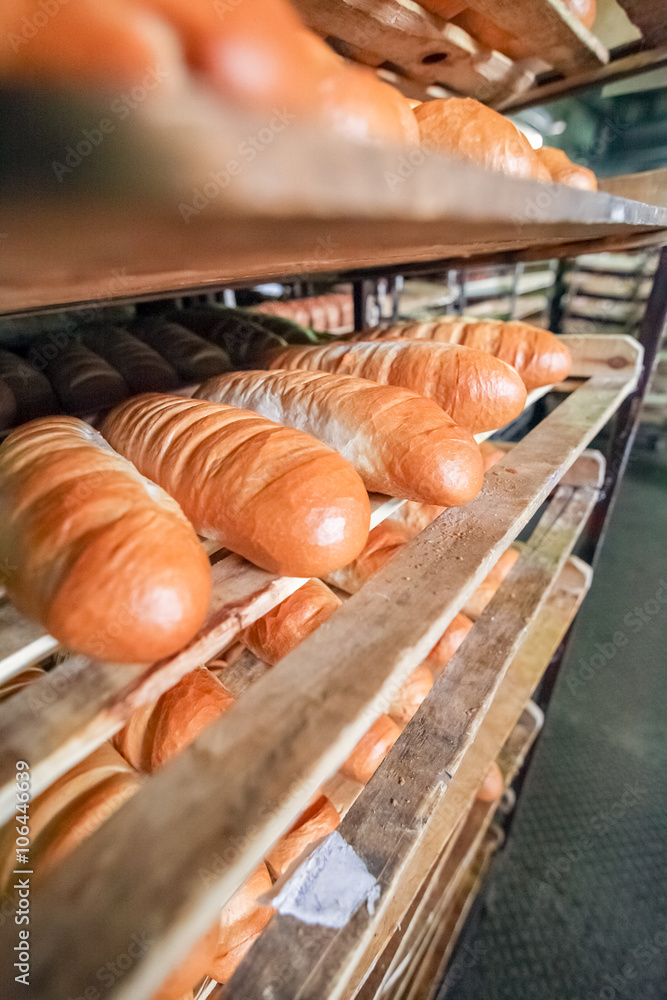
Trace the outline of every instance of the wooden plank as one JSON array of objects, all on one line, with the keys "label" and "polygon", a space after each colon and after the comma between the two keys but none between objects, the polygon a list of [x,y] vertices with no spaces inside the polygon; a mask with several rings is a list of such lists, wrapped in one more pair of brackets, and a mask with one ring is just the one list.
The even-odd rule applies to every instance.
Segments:
[{"label": "wooden plank", "polygon": [[592,569],[572,555],[563,568],[545,603],[515,655],[496,696],[475,738],[430,824],[423,833],[418,852],[403,876],[382,928],[378,928],[351,979],[348,995],[355,993],[355,983],[361,981],[387,936],[399,925],[406,909],[416,894],[432,862],[450,840],[472,800],[491,763],[495,759],[576,613],[592,582]]},{"label": "wooden plank", "polygon": [[[382,889],[372,914],[363,906],[341,930],[302,925],[293,917],[276,916],[258,943],[252,961],[244,962],[227,986],[228,1000],[257,995],[279,985],[275,997],[327,997],[333,1000],[351,995],[369,968],[358,968],[370,945],[395,925],[394,919],[385,922],[396,901],[397,890],[403,893],[406,869],[412,864],[424,865],[424,838],[440,802],[449,798],[446,790],[474,739],[530,622],[537,614],[586,521],[597,496],[596,490],[560,488],[506,581],[450,663],[388,757],[340,825],[339,833],[361,858]],[[319,956],[304,968],[295,963],[298,950]],[[513,726],[522,704],[508,728]]]},{"label": "wooden plank", "polygon": [[95,661],[81,655],[70,655],[43,677],[0,706],[0,823],[12,814],[15,804],[12,783],[16,760],[23,759],[31,763],[33,794],[37,794],[121,728],[131,712],[140,704],[157,698],[189,671],[202,664],[230,642],[239,631],[299,588],[305,582],[298,578],[278,577],[257,568],[234,554],[213,565],[213,592],[207,620],[197,636],[175,656],[154,664],[117,664]]},{"label": "wooden plank", "polygon": [[[579,486],[587,486],[599,489],[603,486],[606,468],[606,461],[603,454],[599,450],[587,449],[578,458],[560,480],[560,485]],[[494,446],[506,453],[510,452],[515,446],[515,442],[493,441]]]},{"label": "wooden plank", "polygon": [[640,29],[647,45],[656,46],[667,42],[667,19],[665,15],[665,9],[663,0],[618,0],[632,22]]},{"label": "wooden plank", "polygon": [[0,684],[23,669],[43,659],[58,649],[59,643],[49,635],[38,625],[24,618],[9,601],[0,599]]},{"label": "wooden plank", "polygon": [[[69,177],[67,189],[55,187],[1,201],[7,252],[0,261],[0,311],[10,312],[76,304],[98,307],[101,303],[232,284],[413,262],[530,251],[552,257],[560,244],[594,244],[612,237],[624,243],[650,232],[653,239],[667,227],[667,210],[592,192],[508,177],[438,156],[341,142],[291,119],[281,131],[275,130],[265,149],[225,183],[210,180],[222,174],[220,164],[239,163],[239,148],[268,127],[265,120],[234,117],[195,89],[186,98],[146,102],[136,109],[128,135],[112,133],[94,153],[101,188],[91,193],[84,170]],[[48,163],[58,159],[69,143],[77,144],[83,129],[109,112],[106,106],[92,102],[62,114],[68,132],[47,132],[48,114],[35,141]],[[128,136],[134,136],[133,157],[127,155]],[[117,187],[117,201],[104,196]],[[203,190],[218,192],[208,199]]]},{"label": "wooden plank", "polygon": [[388,63],[400,69],[405,76],[426,85],[444,85],[469,96],[485,99],[507,90],[510,79],[514,77],[514,66],[511,59],[482,45],[461,28],[444,20],[415,3],[403,3],[398,0],[385,0],[379,5],[371,0],[296,0],[295,5],[307,25],[324,37],[334,40],[335,47],[346,56],[375,67]]},{"label": "wooden plank", "polygon": [[[462,6],[469,7],[493,21],[518,40],[537,57],[567,75],[578,69],[605,64],[609,58],[609,53],[600,40],[588,29],[581,22],[562,0],[469,0]],[[421,0],[427,9],[437,12],[443,9],[442,0]]]},{"label": "wooden plank", "polygon": [[[246,692],[245,696],[105,823],[50,880],[49,891],[33,894],[34,948],[31,980],[44,1000],[80,994],[109,956],[118,955],[133,932],[148,933],[155,944],[125,976],[121,989],[135,1000],[149,998],[160,976],[165,975],[215,919],[220,905],[229,897],[306,804],[311,794],[339,765],[416,664],[420,662],[495,561],[547,497],[554,485],[631,389],[631,380],[595,377],[571,395],[516,447],[508,468],[508,458],[489,471],[481,494],[463,509],[446,511],[325,624]],[[0,973],[7,999],[20,995],[10,976]],[[457,715],[466,685],[450,707]],[[199,877],[202,869],[212,872],[210,880]]]}]

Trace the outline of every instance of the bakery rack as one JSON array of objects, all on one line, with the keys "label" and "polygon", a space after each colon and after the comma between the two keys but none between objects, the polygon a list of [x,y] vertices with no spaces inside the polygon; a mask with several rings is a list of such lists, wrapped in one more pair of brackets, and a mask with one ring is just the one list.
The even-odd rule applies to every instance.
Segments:
[{"label": "bakery rack", "polygon": [[[337,788],[344,817],[338,832],[370,872],[376,885],[374,906],[361,906],[338,928],[311,925],[278,913],[220,995],[226,1000],[372,997],[420,997],[416,958],[427,958],[434,972],[453,941],[490,854],[491,811],[473,800],[489,764],[500,756],[508,783],[539,726],[530,699],[546,670],[538,701],[545,706],[568,628],[591,583],[594,556],[627,455],[667,309],[667,252],[663,250],[638,340],[619,336],[571,338],[575,375],[547,398],[559,404],[516,443],[488,474],[481,494],[463,509],[447,511],[294,652],[270,671],[248,657],[233,667],[238,702],[103,825],[35,894],[31,983],[42,1000],[83,996],[104,963],[122,952],[134,932],[150,935],[153,946],[108,993],[113,1000],[147,999],[324,782],[333,797],[337,768],[509,544],[522,532],[524,543],[519,561],[385,761],[364,790]],[[0,308],[7,320],[78,307],[98,319],[108,305],[230,289],[273,279],[354,282],[357,326],[378,280],[404,274],[427,275],[465,266],[571,257],[578,253],[659,245],[667,240],[667,208],[644,200],[551,187],[484,173],[434,156],[405,164],[402,154],[330,143],[296,121],[272,137],[269,147],[185,220],[178,205],[189,204],[258,124],[226,114],[195,91],[179,105],[145,107],[59,190],[52,178],[33,191],[21,179],[20,155],[8,176],[11,197],[3,199],[3,230],[12,252],[0,262]],[[0,816],[11,816],[10,790],[17,758],[31,761],[35,793],[121,728],[130,711],[227,646],[240,629],[293,592],[303,581],[274,577],[225,552],[211,552],[215,585],[208,621],[193,643],[167,663],[118,667],[66,655],[43,677],[0,706]],[[538,11],[560,40],[567,36],[570,55],[552,61],[570,81],[603,73],[604,54],[587,31],[569,23],[558,0],[505,6]],[[0,605],[0,667],[5,677],[53,652],[57,644],[4,603]],[[87,101],[67,115],[69,132],[52,141],[36,121],[32,137],[46,163],[102,109]],[[3,941],[2,996],[23,996],[11,974],[11,942]],[[605,459],[587,446],[611,420],[614,427]],[[132,183],[111,193],[109,180],[121,157]],[[445,923],[445,934],[424,918],[432,901]],[[396,501],[377,497],[373,515],[378,523]],[[474,51],[469,61],[479,69],[500,62]],[[316,853],[306,896],[326,861]],[[425,13],[411,3],[400,7],[410,18]]]}]

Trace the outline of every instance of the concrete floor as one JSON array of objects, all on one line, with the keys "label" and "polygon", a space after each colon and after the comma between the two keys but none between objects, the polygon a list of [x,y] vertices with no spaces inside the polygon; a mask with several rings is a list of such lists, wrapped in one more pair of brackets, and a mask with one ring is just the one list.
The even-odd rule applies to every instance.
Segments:
[{"label": "concrete floor", "polygon": [[667,465],[659,453],[634,452],[621,489],[591,590],[580,612],[506,846],[495,861],[484,892],[483,914],[474,931],[465,934],[438,1000],[659,1000],[667,995]]}]

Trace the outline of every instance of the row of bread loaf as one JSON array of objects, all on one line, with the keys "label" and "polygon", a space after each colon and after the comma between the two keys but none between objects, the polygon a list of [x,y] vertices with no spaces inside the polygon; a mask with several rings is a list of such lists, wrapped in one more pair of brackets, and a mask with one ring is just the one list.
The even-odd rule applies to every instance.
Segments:
[{"label": "row of bread loaf", "polygon": [[[7,592],[19,609],[70,648],[110,660],[149,661],[171,654],[193,637],[205,620],[211,588],[210,566],[195,533],[210,538],[270,572],[293,576],[324,576],[350,564],[365,546],[371,517],[367,489],[442,507],[467,503],[481,488],[484,461],[471,433],[502,425],[517,416],[526,400],[526,388],[516,369],[493,354],[457,344],[399,340],[268,349],[263,362],[272,370],[231,373],[203,383],[195,399],[154,394],[130,398],[106,416],[101,435],[74,418],[49,418],[19,427],[0,447],[0,569]],[[528,328],[513,332],[515,362],[544,350],[550,357],[549,377],[568,368],[568,351],[549,333]],[[500,354],[504,339],[489,345]]]},{"label": "row of bread loaf", "polygon": [[[596,187],[593,172],[574,166],[560,150],[534,151],[528,141],[510,120],[470,98],[447,98],[419,104],[414,108],[395,88],[379,80],[370,69],[347,62],[302,24],[287,0],[249,0],[228,6],[222,18],[208,0],[135,0],[68,0],[67,10],[55,18],[45,17],[38,0],[6,0],[0,18],[3,37],[15,41],[0,52],[0,78],[17,83],[117,93],[140,87],[143,94],[185,95],[194,76],[227,107],[249,111],[275,122],[279,109],[292,120],[310,121],[322,129],[351,141],[433,149],[514,175],[590,188]],[[46,20],[25,45],[24,31],[38,18]]]}]

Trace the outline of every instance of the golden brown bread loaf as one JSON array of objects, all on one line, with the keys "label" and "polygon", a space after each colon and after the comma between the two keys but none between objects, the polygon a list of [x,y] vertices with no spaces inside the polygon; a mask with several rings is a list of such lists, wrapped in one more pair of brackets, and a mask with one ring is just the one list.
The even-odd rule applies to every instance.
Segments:
[{"label": "golden brown bread loaf", "polygon": [[15,419],[18,424],[49,414],[59,413],[60,408],[50,383],[42,371],[35,368],[21,357],[11,352],[0,349],[0,377],[13,393],[16,405]]},{"label": "golden brown bread loaf", "polygon": [[401,731],[399,727],[389,715],[383,714],[377,719],[363,736],[347,759],[341,766],[340,770],[343,775],[362,784],[366,784],[380,765],[400,735]]},{"label": "golden brown bread loaf", "polygon": [[37,621],[66,646],[95,657],[128,662],[150,662],[175,652],[192,638],[205,619],[211,587],[210,566],[205,552],[177,504],[164,492],[142,476],[130,462],[114,452],[97,432],[77,418],[57,417],[35,421],[12,432],[0,448],[0,567],[8,595],[25,615]]},{"label": "golden brown bread loaf", "polygon": [[86,345],[110,363],[122,375],[133,394],[148,391],[171,391],[182,383],[176,371],[168,361],[146,343],[120,327],[103,326],[90,329],[83,334]]},{"label": "golden brown bread loaf", "polygon": [[325,582],[349,594],[354,594],[406,544],[410,537],[403,526],[387,519],[370,531],[365,546],[355,560],[343,567],[326,575]]},{"label": "golden brown bread loaf", "polygon": [[453,506],[469,502],[481,488],[483,473],[481,455],[472,435],[456,424],[434,401],[397,386],[380,385],[367,379],[318,371],[278,371],[236,372],[208,380],[194,393],[197,397],[252,410],[269,419],[305,431],[336,450],[354,466],[368,490],[424,502]]},{"label": "golden brown bread loaf", "polygon": [[360,477],[341,456],[303,432],[282,427],[251,412],[194,399],[148,394],[126,401],[106,418],[102,431],[109,442],[178,501],[199,534],[216,540],[270,572],[305,577],[322,575],[355,558],[363,546],[370,521],[370,502]]},{"label": "golden brown bread loaf", "polygon": [[120,373],[109,365],[104,359],[80,343],[70,343],[59,351],[55,358],[46,365],[45,372],[55,391],[59,401],[65,410],[76,415],[90,413],[111,407],[130,394],[130,389]]},{"label": "golden brown bread loaf", "polygon": [[146,317],[136,320],[130,327],[131,332],[150,346],[166,359],[185,381],[198,381],[229,370],[231,366],[229,356],[221,347],[208,341],[185,327],[161,318]]},{"label": "golden brown bread loaf", "polygon": [[[109,744],[105,743],[30,802],[30,843],[31,859],[36,878],[42,879],[72,850],[140,787],[141,779]],[[0,835],[0,888],[5,889],[11,878],[16,859],[16,832],[14,823],[10,822],[2,828]]]},{"label": "golden brown bread loaf", "polygon": [[518,559],[521,552],[514,548],[509,548],[503,554],[486,577],[467,601],[463,609],[464,613],[470,618],[474,620],[481,616],[483,612]]},{"label": "golden brown bread loaf", "polygon": [[283,658],[324,622],[328,620],[341,604],[340,600],[321,580],[313,579],[241,632],[240,637],[244,644],[260,659],[268,664],[273,665]]},{"label": "golden brown bread loaf", "polygon": [[426,665],[422,663],[416,667],[402,686],[388,709],[388,715],[400,726],[405,726],[411,720],[430,691],[434,682],[433,676]]},{"label": "golden brown bread loaf", "polygon": [[486,775],[475,796],[477,800],[485,802],[492,802],[500,798],[504,789],[504,780],[498,764],[495,760],[491,765]]},{"label": "golden brown bread loaf", "polygon": [[443,512],[445,508],[438,505],[426,504],[408,501],[390,516],[389,521],[400,526],[405,532],[407,538],[411,539],[417,535]]},{"label": "golden brown bread loaf", "polygon": [[422,103],[413,112],[418,122],[422,148],[436,151],[452,157],[476,163],[486,169],[501,172],[511,176],[548,181],[550,176],[526,138],[509,119],[472,98],[445,98]]},{"label": "golden brown bread loaf", "polygon": [[543,146],[536,151],[541,162],[549,172],[551,178],[554,182],[581,189],[594,191],[598,189],[597,179],[593,171],[583,166],[573,163],[562,150],[552,147]]},{"label": "golden brown bread loaf", "polygon": [[354,339],[389,341],[425,341],[433,343],[454,344],[461,345],[491,354],[512,366],[520,375],[528,391],[540,386],[559,382],[568,375],[571,367],[571,356],[568,347],[550,332],[520,321],[505,322],[496,320],[471,321],[454,317],[441,319],[403,323],[386,329],[378,329],[366,334],[356,334]]},{"label": "golden brown bread loaf", "polygon": [[428,654],[423,663],[432,673],[434,677],[438,677],[442,672],[451,658],[462,643],[473,626],[472,620],[466,615],[459,612],[454,618],[441,637]]},{"label": "golden brown bread loaf", "polygon": [[133,712],[124,728],[113,739],[114,746],[136,770],[146,773],[153,773],[190,743],[201,731],[229,708],[235,699],[213,673],[203,666],[188,673],[176,684],[155,701],[141,706]]},{"label": "golden brown bread loaf", "polygon": [[217,944],[214,956],[209,962],[207,968],[208,973],[213,979],[223,983],[227,982],[250,948],[271,918],[273,911],[270,906],[262,905],[256,901],[273,886],[266,864],[261,863],[226,905],[223,909],[217,929]]},{"label": "golden brown bread loaf", "polygon": [[400,386],[435,400],[456,423],[473,433],[496,429],[511,421],[521,412],[526,400],[525,386],[516,371],[506,363],[485,352],[457,345],[406,341],[362,342],[337,343],[320,347],[292,347],[269,350],[265,357],[266,368],[319,370],[369,379],[384,385]]},{"label": "golden brown bread loaf", "polygon": [[332,802],[325,795],[319,795],[301,815],[290,829],[269,852],[265,860],[272,877],[276,880],[287,871],[291,865],[319,840],[335,830],[340,822],[340,817]]},{"label": "golden brown bread loaf", "polygon": [[323,295],[283,301],[265,302],[253,307],[253,311],[272,315],[283,316],[305,327],[321,331],[337,332],[353,326],[353,302],[351,294],[331,292]]}]

